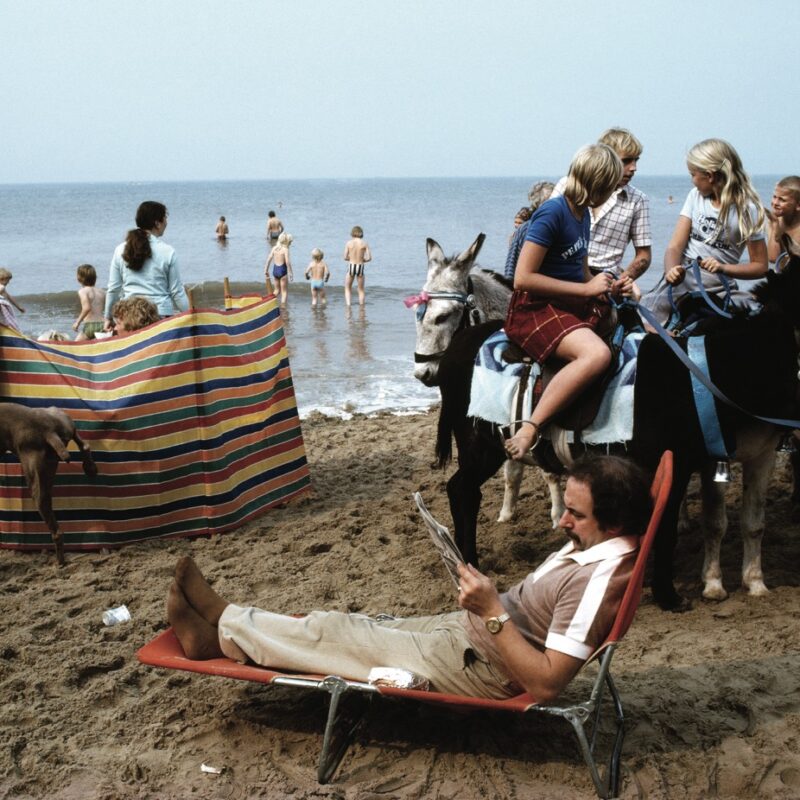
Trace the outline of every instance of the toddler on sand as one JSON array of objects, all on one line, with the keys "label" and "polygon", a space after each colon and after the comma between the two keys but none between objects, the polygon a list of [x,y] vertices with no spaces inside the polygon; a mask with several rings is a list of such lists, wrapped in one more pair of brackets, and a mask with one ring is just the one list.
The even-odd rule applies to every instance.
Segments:
[{"label": "toddler on sand", "polygon": [[89,264],[82,264],[77,269],[77,279],[82,288],[78,292],[81,308],[81,312],[72,327],[77,332],[76,341],[90,340],[95,338],[95,334],[103,330],[104,324],[105,291],[94,286],[97,278],[95,268]]},{"label": "toddler on sand", "polygon": [[317,306],[318,300],[322,306],[327,304],[325,285],[330,277],[330,273],[327,263],[323,260],[324,254],[319,248],[314,248],[311,253],[312,260],[309,264],[305,272],[306,279],[311,279],[312,307]]},{"label": "toddler on sand", "polygon": [[7,286],[13,276],[11,272],[4,268],[0,268],[0,322],[19,331],[19,327],[14,310],[15,308],[22,313],[26,311],[7,293]]}]

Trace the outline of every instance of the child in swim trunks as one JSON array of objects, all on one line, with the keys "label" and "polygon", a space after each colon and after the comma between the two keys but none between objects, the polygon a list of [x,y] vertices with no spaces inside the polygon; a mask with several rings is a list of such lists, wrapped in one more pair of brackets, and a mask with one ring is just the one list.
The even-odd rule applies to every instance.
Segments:
[{"label": "child in swim trunks", "polygon": [[77,279],[82,288],[78,292],[81,308],[81,312],[72,327],[77,332],[76,341],[90,340],[95,338],[95,334],[103,330],[104,324],[105,291],[95,286],[97,276],[95,268],[89,264],[82,264],[77,269]]},{"label": "child in swim trunks", "polygon": [[26,311],[7,293],[7,286],[13,276],[9,270],[0,267],[0,323],[8,326],[19,331],[19,326],[14,312],[14,308],[23,313]]},{"label": "child in swim trunks", "polygon": [[328,266],[323,259],[324,253],[318,248],[314,248],[311,253],[312,260],[309,264],[305,272],[306,279],[310,278],[311,282],[312,307],[317,306],[318,302],[323,306],[327,304],[325,285],[328,281],[330,277]]},{"label": "child in swim trunks", "polygon": [[285,306],[288,299],[288,282],[293,280],[293,275],[289,249],[293,240],[292,235],[284,232],[278,236],[278,242],[272,249],[265,264],[265,277],[269,278],[269,265],[273,264],[273,278],[277,284],[277,288],[280,293],[280,305]]},{"label": "child in swim trunks", "polygon": [[611,362],[611,351],[594,330],[609,310],[606,297],[609,293],[630,294],[633,285],[629,277],[617,279],[606,271],[592,277],[588,267],[588,245],[590,234],[590,208],[601,206],[610,196],[621,179],[623,166],[613,148],[600,144],[583,148],[575,156],[570,167],[564,193],[543,203],[532,216],[514,274],[514,289],[505,324],[506,335],[530,356],[541,363],[554,355],[566,363],[547,384],[532,414],[505,444],[510,459],[521,460],[538,441],[539,430],[603,374]]},{"label": "child in swim trunks", "polygon": [[365,290],[364,265],[372,259],[369,245],[363,241],[363,229],[359,226],[354,226],[351,231],[352,238],[346,244],[343,257],[348,264],[348,270],[345,280],[345,301],[347,306],[351,306],[351,289],[354,277],[356,278],[359,301],[359,305],[364,305],[365,299]]}]

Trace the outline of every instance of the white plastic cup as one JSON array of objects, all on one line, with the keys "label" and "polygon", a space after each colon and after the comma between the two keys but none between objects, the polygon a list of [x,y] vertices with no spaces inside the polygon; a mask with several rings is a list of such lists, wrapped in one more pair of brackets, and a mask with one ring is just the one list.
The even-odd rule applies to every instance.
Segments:
[{"label": "white plastic cup", "polygon": [[104,612],[102,616],[103,623],[107,626],[113,626],[130,620],[131,616],[129,611],[125,605],[121,605],[121,606],[109,609]]}]

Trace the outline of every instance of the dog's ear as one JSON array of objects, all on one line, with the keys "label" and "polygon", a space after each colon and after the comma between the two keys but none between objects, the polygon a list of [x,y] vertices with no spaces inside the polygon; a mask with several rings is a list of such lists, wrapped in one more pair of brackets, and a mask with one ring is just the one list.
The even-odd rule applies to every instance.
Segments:
[{"label": "dog's ear", "polygon": [[69,452],[59,436],[55,432],[51,431],[46,434],[45,439],[55,452],[59,459],[66,462],[69,461],[70,457]]}]

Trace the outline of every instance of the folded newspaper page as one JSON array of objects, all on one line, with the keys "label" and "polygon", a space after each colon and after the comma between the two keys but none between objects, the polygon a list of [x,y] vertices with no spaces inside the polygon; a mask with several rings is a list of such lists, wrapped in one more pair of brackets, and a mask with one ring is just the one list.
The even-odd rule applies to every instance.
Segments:
[{"label": "folded newspaper page", "polygon": [[439,553],[457,589],[459,580],[457,565],[463,562],[463,558],[448,529],[437,521],[428,510],[419,492],[416,492],[413,497],[424,522]]}]

